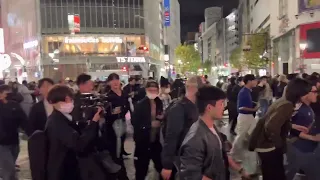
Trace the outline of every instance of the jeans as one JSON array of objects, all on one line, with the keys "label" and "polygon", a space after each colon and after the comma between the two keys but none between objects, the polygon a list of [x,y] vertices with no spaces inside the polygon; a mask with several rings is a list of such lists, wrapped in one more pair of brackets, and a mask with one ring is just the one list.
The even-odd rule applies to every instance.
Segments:
[{"label": "jeans", "polygon": [[316,180],[320,179],[319,166],[318,166],[320,159],[320,158],[315,156],[317,155],[313,152],[308,153],[302,152],[294,146],[292,144],[288,144],[287,156],[288,164],[286,176],[287,176],[287,180],[293,180],[296,174],[297,173],[301,170],[305,173],[306,177],[311,180]]},{"label": "jeans", "polygon": [[0,179],[5,180],[17,180],[16,176],[15,163],[16,160],[18,156],[19,150],[19,145],[0,145]]},{"label": "jeans", "polygon": [[234,141],[232,151],[231,149],[231,154],[236,161],[241,161],[242,163],[243,168],[250,174],[256,173],[257,167],[257,156],[256,152],[251,152],[248,150],[248,146],[249,136],[252,132],[256,125],[257,121],[252,114],[241,114],[241,112],[238,116],[237,121],[236,131],[237,135]]}]

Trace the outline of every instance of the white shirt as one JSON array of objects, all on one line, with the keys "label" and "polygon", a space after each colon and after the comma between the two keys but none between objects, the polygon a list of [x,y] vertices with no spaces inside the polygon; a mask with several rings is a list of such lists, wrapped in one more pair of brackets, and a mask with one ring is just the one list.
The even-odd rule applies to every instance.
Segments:
[{"label": "white shirt", "polygon": [[219,142],[220,149],[222,149],[222,143],[220,137],[216,131],[214,127],[210,128],[209,128],[214,135],[218,138]]}]

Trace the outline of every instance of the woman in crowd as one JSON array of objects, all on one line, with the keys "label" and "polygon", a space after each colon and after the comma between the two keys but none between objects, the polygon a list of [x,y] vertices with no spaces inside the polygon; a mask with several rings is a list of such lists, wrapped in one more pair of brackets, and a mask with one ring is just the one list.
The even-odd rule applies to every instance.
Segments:
[{"label": "woman in crowd", "polygon": [[286,141],[287,135],[291,128],[304,132],[309,131],[305,127],[297,125],[291,124],[291,118],[293,114],[296,103],[300,102],[302,97],[309,93],[311,89],[311,85],[306,80],[300,79],[295,79],[288,84],[285,98],[281,98],[275,102],[270,106],[268,111],[264,117],[259,121],[251,135],[249,143],[249,150],[258,152],[258,154],[261,160],[261,166],[263,178],[265,180],[286,180],[284,165],[283,164],[283,155],[286,151]]},{"label": "woman in crowd", "polygon": [[280,75],[278,79],[278,83],[277,87],[276,98],[278,99],[282,97],[285,90],[285,88],[287,85],[287,79],[285,75]]},{"label": "woman in crowd", "polygon": [[90,156],[93,152],[88,150],[89,145],[94,140],[97,135],[98,122],[100,119],[100,115],[101,109],[96,113],[85,129],[80,130],[70,114],[72,111],[74,106],[73,101],[73,93],[67,86],[61,85],[57,85],[52,88],[48,94],[47,101],[52,104],[54,109],[47,122],[46,129],[46,133],[49,143],[47,169],[47,176],[48,180],[88,180],[90,179],[101,180],[105,179],[104,174],[99,165],[90,163],[81,164],[81,159],[85,159]]}]

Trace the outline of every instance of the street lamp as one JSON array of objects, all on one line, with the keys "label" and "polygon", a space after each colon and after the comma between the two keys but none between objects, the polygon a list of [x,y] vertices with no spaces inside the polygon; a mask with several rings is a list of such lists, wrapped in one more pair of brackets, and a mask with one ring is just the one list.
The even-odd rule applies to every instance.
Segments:
[{"label": "street lamp", "polygon": [[300,50],[304,51],[307,47],[309,45],[307,43],[303,42],[299,44]]},{"label": "street lamp", "polygon": [[300,72],[303,73],[304,73],[304,58],[303,56],[304,52],[308,46],[309,45],[305,42],[301,42],[299,45],[300,51],[300,65],[299,69],[300,67]]}]

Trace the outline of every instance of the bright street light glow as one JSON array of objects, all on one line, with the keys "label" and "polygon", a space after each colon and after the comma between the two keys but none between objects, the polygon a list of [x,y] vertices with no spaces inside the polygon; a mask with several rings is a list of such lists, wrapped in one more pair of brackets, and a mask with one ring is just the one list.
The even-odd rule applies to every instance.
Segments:
[{"label": "bright street light glow", "polygon": [[300,43],[299,46],[302,51],[303,51],[307,48],[308,44],[306,43]]}]

